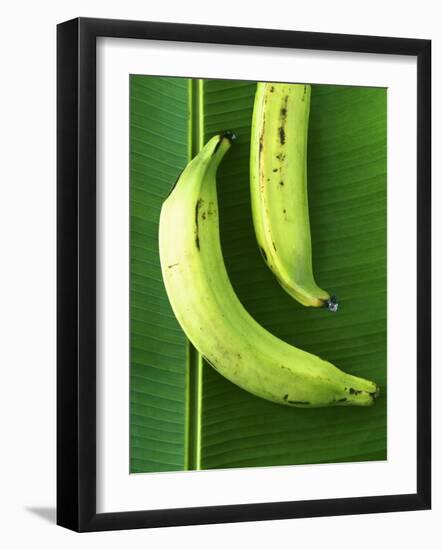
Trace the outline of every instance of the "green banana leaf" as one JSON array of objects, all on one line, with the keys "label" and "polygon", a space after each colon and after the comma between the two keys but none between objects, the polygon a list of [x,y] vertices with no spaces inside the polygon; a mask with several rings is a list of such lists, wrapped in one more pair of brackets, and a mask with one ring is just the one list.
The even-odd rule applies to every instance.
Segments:
[{"label": "green banana leaf", "polygon": [[[251,119],[256,84],[251,82],[131,76],[131,404],[131,472],[141,472],[322,463],[386,459],[386,121],[387,93],[385,89],[313,85],[312,90],[308,160],[309,200],[315,277],[320,286],[339,296],[340,308],[336,314],[299,305],[283,291],[261,258],[256,244],[251,216],[248,169]],[[231,129],[239,137],[218,170],[218,189],[222,246],[227,269],[238,298],[257,321],[281,339],[331,361],[346,372],[375,380],[380,385],[381,395],[372,408],[297,409],[273,404],[242,391],[205,364],[187,341],[173,315],[161,279],[158,252],[158,222],[161,203],[191,156],[214,134]]]},{"label": "green banana leaf", "polygon": [[185,452],[185,438],[186,340],[172,312],[162,281],[158,250],[158,220],[162,203],[177,175],[188,160],[188,85],[186,80],[157,78],[131,77],[130,126],[130,329],[131,381],[130,394],[130,433],[131,471],[163,471],[183,469],[183,459]]}]

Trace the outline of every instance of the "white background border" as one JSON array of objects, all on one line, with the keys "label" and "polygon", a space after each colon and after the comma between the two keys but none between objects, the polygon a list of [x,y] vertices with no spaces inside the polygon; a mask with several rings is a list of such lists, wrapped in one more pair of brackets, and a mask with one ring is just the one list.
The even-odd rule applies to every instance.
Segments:
[{"label": "white background border", "polygon": [[[99,329],[97,344],[97,512],[228,504],[407,493],[416,493],[416,384],[416,255],[416,66],[414,57],[318,52],[283,49],[187,44],[107,38],[97,41],[97,240],[99,258],[97,268],[97,316]],[[276,467],[129,475],[129,131],[129,77],[130,73],[357,85],[388,86],[388,461],[310,466]]]}]

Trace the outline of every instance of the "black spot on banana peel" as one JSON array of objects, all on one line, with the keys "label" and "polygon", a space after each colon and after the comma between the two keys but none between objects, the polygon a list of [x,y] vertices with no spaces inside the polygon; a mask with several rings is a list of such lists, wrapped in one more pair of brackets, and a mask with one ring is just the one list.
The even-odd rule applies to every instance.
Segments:
[{"label": "black spot on banana peel", "polygon": [[304,85],[304,93],[301,99],[302,102],[304,102],[306,98],[307,92],[307,87],[308,86]]},{"label": "black spot on banana peel", "polygon": [[203,199],[199,198],[196,203],[195,210],[195,223],[197,230],[198,228],[198,218],[199,210],[202,204],[202,200]]},{"label": "black spot on banana peel", "polygon": [[195,243],[198,250],[200,250],[199,233],[199,210],[202,204],[202,198],[198,199],[195,208]]}]

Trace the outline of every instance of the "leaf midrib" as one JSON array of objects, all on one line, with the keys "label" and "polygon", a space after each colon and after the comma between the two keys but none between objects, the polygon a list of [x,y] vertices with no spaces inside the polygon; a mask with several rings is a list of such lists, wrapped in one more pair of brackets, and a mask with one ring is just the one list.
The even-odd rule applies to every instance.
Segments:
[{"label": "leaf midrib", "polygon": [[[202,402],[202,372],[203,360],[196,348],[188,340],[187,347],[186,374],[186,404],[185,437],[185,451],[184,470],[201,470],[201,424]],[[204,81],[200,79],[188,79],[189,99],[188,162],[198,154],[204,145]]]}]

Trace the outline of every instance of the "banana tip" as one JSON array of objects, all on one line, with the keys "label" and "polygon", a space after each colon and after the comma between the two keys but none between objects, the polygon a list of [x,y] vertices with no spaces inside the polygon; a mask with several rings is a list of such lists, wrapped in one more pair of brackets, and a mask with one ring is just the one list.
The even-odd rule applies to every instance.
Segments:
[{"label": "banana tip", "polygon": [[222,137],[228,139],[230,143],[236,141],[237,137],[235,133],[231,131],[227,131],[222,134]]},{"label": "banana tip", "polygon": [[379,386],[376,385],[376,390],[370,394],[372,397],[374,401],[377,397],[378,397],[380,393],[380,389]]},{"label": "banana tip", "polygon": [[336,296],[332,296],[324,303],[325,307],[327,307],[329,311],[334,312],[335,312],[338,310],[339,306],[339,304]]}]

